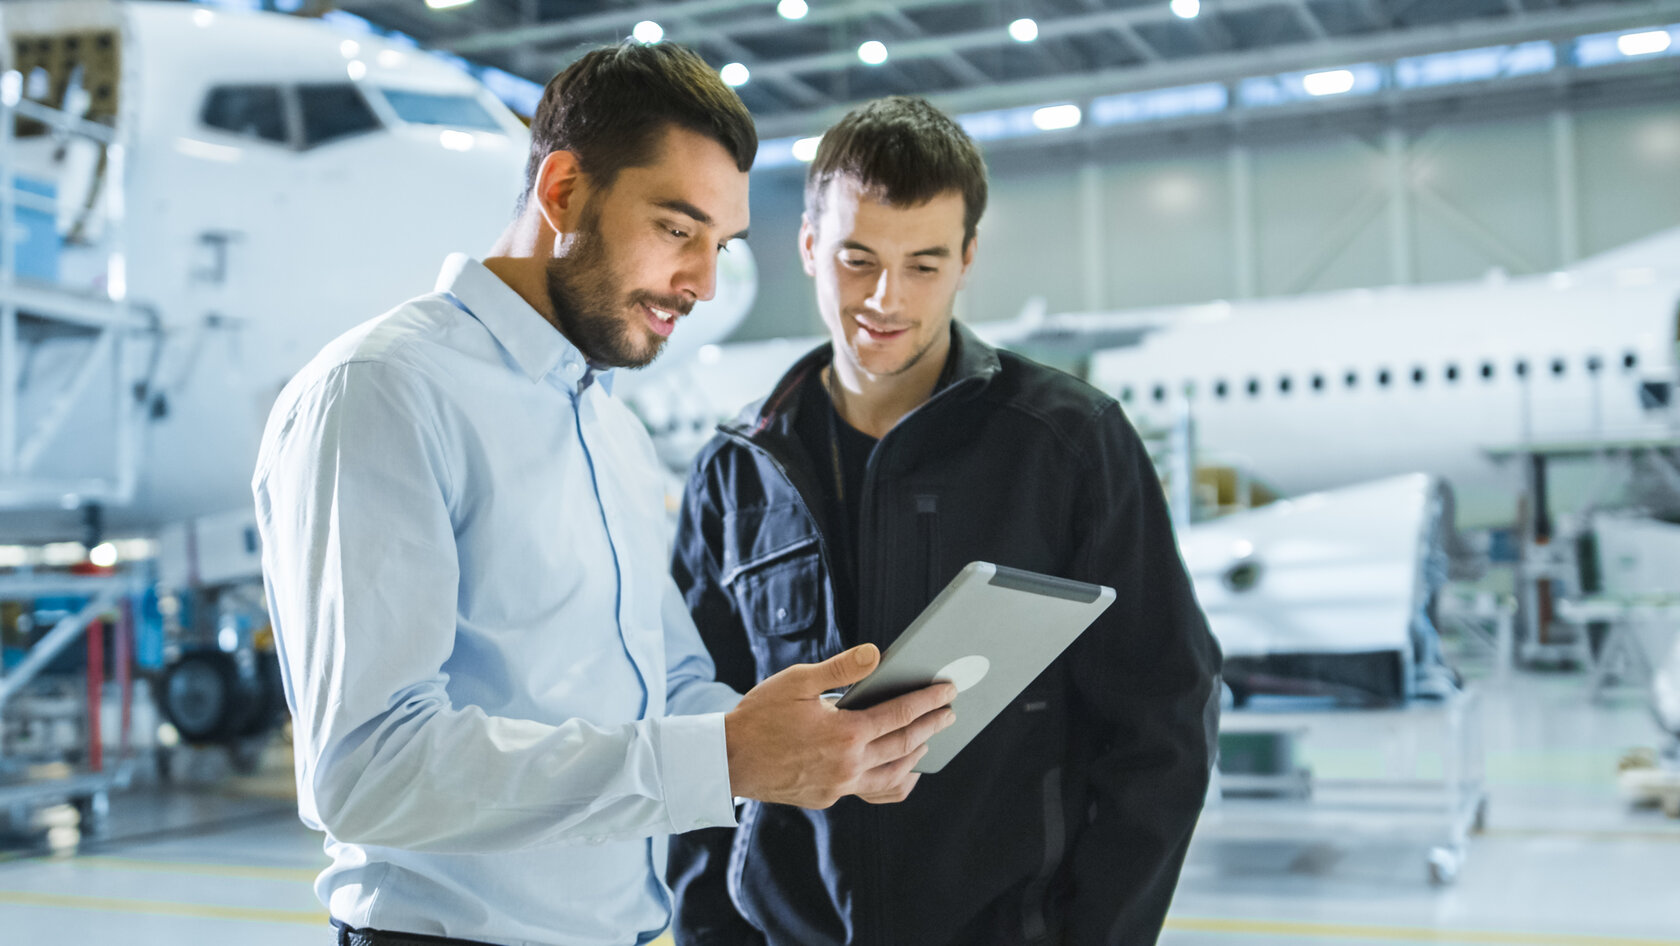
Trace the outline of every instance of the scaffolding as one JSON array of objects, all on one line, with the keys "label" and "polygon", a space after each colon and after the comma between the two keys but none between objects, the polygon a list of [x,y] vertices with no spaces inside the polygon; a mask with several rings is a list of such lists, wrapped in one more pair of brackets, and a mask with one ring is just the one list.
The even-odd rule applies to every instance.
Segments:
[{"label": "scaffolding", "polygon": [[[26,95],[30,81],[14,69],[0,75],[0,509],[85,508],[130,502],[137,487],[147,365],[144,344],[158,344],[157,314],[128,300],[125,207],[126,149],[115,126],[85,118],[86,111],[38,102]],[[26,176],[42,169],[20,167],[23,140],[44,138],[53,141],[61,163],[72,152],[93,156],[82,168],[97,178],[88,188],[90,203],[65,219],[53,183]],[[102,257],[103,269],[84,285],[68,285],[19,270],[20,249],[34,222],[37,238],[52,241],[51,254],[63,248],[67,237],[56,232],[60,220],[72,227],[82,257]],[[56,447],[62,455],[71,420],[79,410],[108,418],[109,450],[67,451],[86,463],[43,463]],[[74,355],[55,372],[34,371],[39,354],[50,346],[61,360],[68,351]],[[42,237],[39,227],[50,224],[54,230]]]},{"label": "scaffolding", "polygon": [[[93,530],[102,506],[130,503],[137,489],[145,393],[160,341],[156,313],[127,299],[126,150],[116,108],[120,32],[114,29],[33,35],[7,20],[0,70],[0,511],[82,510]],[[134,703],[132,575],[32,574],[29,569],[0,579],[0,601],[56,596],[78,603],[0,671],[0,813],[17,821],[32,811],[66,802],[79,809],[83,834],[101,829],[110,792],[127,786],[134,769],[129,737]],[[119,720],[114,742],[103,719],[114,701]],[[67,260],[80,269],[66,280],[59,269]],[[117,748],[116,758],[106,759],[108,741]]]},{"label": "scaffolding", "polygon": [[[1480,693],[1468,687],[1436,701],[1415,700],[1397,708],[1364,710],[1295,708],[1288,699],[1251,709],[1225,712],[1221,720],[1222,750],[1232,736],[1264,736],[1274,740],[1271,771],[1234,774],[1221,765],[1198,835],[1226,840],[1253,839],[1344,842],[1350,838],[1399,839],[1421,847],[1423,875],[1436,886],[1454,883],[1467,856],[1469,838],[1485,827],[1488,802]],[[1339,726],[1357,732],[1361,745],[1382,755],[1380,775],[1321,774],[1294,764],[1294,747]]]}]

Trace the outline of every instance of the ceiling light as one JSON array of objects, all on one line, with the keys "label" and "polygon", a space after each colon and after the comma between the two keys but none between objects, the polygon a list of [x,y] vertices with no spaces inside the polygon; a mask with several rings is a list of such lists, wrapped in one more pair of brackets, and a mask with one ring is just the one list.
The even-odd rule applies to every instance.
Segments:
[{"label": "ceiling light", "polygon": [[341,42],[339,49],[342,56],[347,59],[353,59],[360,53],[360,44],[356,41],[352,39],[346,39]]},{"label": "ceiling light", "polygon": [[1670,34],[1664,29],[1645,32],[1624,34],[1617,38],[1617,48],[1625,56],[1631,57],[1659,53],[1668,50],[1671,44]]},{"label": "ceiling light", "polygon": [[115,545],[109,542],[105,542],[98,545],[89,551],[88,557],[91,564],[103,568],[108,568],[114,566],[118,559],[118,553]]},{"label": "ceiling light", "polygon": [[808,12],[808,6],[805,0],[780,0],[776,8],[779,15],[786,19],[795,20],[803,18]]},{"label": "ceiling light", "polygon": [[348,75],[351,80],[361,80],[366,74],[367,68],[365,63],[360,60],[352,60],[347,65],[347,71]]},{"label": "ceiling light", "polygon": [[1309,74],[1302,78],[1303,86],[1308,93],[1315,96],[1324,96],[1345,93],[1351,90],[1356,82],[1352,72],[1348,70],[1333,70]]},{"label": "ceiling light", "polygon": [[404,58],[402,52],[392,49],[387,49],[379,52],[377,59],[378,63],[383,67],[388,68],[398,68],[402,63]]},{"label": "ceiling light", "polygon": [[744,64],[737,62],[732,62],[725,65],[720,71],[720,76],[725,83],[732,87],[738,87],[747,83],[750,77],[750,71]]},{"label": "ceiling light", "polygon": [[814,136],[796,140],[793,144],[791,150],[796,160],[804,163],[808,163],[813,160],[816,154],[821,140],[821,136]]},{"label": "ceiling light", "polygon": [[476,143],[473,135],[467,132],[451,129],[440,131],[440,143],[444,149],[461,152],[470,151]]},{"label": "ceiling light", "polygon": [[663,28],[656,22],[649,20],[644,20],[637,23],[633,29],[632,35],[635,40],[645,45],[657,44],[663,39],[664,33]]},{"label": "ceiling light", "polygon": [[872,40],[865,42],[858,47],[857,54],[860,60],[869,65],[880,65],[888,59],[888,51],[885,45],[878,41]]},{"label": "ceiling light", "polygon": [[1082,119],[1082,113],[1078,105],[1064,104],[1039,108],[1033,112],[1032,119],[1034,126],[1043,131],[1062,130],[1078,126]]},{"label": "ceiling light", "polygon": [[1170,9],[1177,16],[1184,19],[1191,19],[1198,16],[1201,5],[1200,0],[1171,0]]},{"label": "ceiling light", "polygon": [[1012,39],[1022,43],[1035,41],[1039,34],[1038,26],[1032,18],[1020,18],[1009,24],[1008,32]]},{"label": "ceiling light", "polygon": [[426,5],[430,8],[436,10],[446,9],[455,7],[464,6],[474,1],[472,0],[426,0]]}]

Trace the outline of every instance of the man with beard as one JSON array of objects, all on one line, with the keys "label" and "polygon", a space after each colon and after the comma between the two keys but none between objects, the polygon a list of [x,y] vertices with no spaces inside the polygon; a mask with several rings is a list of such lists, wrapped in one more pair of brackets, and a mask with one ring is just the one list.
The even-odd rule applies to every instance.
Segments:
[{"label": "man with beard", "polygon": [[975,258],[988,184],[979,150],[955,122],[921,99],[894,96],[859,107],[824,134],[807,174],[800,251],[831,340],[797,362],[766,398],[724,428],[695,461],[679,525],[673,569],[724,682],[743,688],[791,666],[868,642],[887,647],[968,562],[979,560],[1115,587],[1117,602],[940,772],[925,775],[905,803],[874,808],[845,799],[823,811],[749,800],[739,828],[714,828],[673,837],[669,877],[678,898],[677,946],[1136,946],[1156,942],[1210,777],[1220,658],[1178,555],[1158,479],[1142,444],[1114,400],[1075,379],[984,343],[953,317],[954,300]]},{"label": "man with beard", "polygon": [[756,133],[742,103],[695,54],[674,45],[627,45],[590,52],[550,82],[535,118],[524,197],[516,217],[483,263],[458,255],[446,261],[436,292],[409,302],[335,340],[281,392],[263,440],[254,481],[270,607],[292,714],[300,817],[324,834],[332,862],[315,885],[343,944],[477,943],[626,944],[646,942],[668,924],[670,898],[659,877],[668,833],[733,823],[734,796],[821,807],[851,793],[879,803],[904,798],[928,736],[949,723],[950,686],[931,687],[862,713],[836,710],[820,694],[866,676],[879,654],[865,647],[779,675],[743,696],[719,683],[667,570],[662,493],[650,442],[630,412],[610,396],[613,368],[649,363],[691,305],[713,295],[717,254],[745,233]]}]

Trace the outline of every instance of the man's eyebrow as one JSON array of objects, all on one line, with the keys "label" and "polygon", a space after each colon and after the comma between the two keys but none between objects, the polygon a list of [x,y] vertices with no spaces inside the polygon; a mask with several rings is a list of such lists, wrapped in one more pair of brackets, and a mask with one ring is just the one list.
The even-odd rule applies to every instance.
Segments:
[{"label": "man's eyebrow", "polygon": [[[685,215],[704,226],[714,226],[715,222],[711,216],[690,202],[678,198],[658,199],[653,202],[656,207]],[[748,235],[748,229],[744,229],[730,236],[725,240],[745,239]]]},{"label": "man's eyebrow", "polygon": [[[921,249],[911,252],[908,256],[917,257],[925,256],[940,258],[949,258],[953,255],[951,249],[945,245],[941,245]],[[868,246],[857,241],[848,239],[842,241],[841,245],[843,249],[853,250],[875,254],[875,250]]]}]

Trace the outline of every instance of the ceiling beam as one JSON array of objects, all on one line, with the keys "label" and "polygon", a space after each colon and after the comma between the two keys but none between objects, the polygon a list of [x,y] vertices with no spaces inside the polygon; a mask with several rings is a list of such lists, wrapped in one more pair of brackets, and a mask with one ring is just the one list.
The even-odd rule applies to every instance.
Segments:
[{"label": "ceiling beam", "polygon": [[1294,0],[1292,7],[1297,20],[1310,37],[1317,40],[1328,39],[1329,33],[1308,4],[1307,0]]},{"label": "ceiling beam", "polygon": [[1130,23],[1119,23],[1113,29],[1135,53],[1146,62],[1153,62],[1160,61],[1164,56],[1144,39]]},{"label": "ceiling beam", "polygon": [[[1163,11],[1167,19],[1176,19],[1163,4],[1158,11],[1153,5],[1079,14],[1038,22],[1039,39],[1086,35],[1096,31],[1122,31],[1140,24],[1161,21]],[[989,48],[1014,42],[1004,29],[993,26],[963,32],[899,41],[889,46],[891,56],[898,60],[939,57],[949,52]],[[766,66],[795,73],[819,72],[849,66],[853,58],[851,51],[838,50],[772,61]],[[1226,6],[1259,7],[1279,5],[1280,0],[1227,0]]]},{"label": "ceiling beam", "polygon": [[[683,37],[695,42],[708,42],[729,56],[747,66],[751,75],[757,78],[756,57],[725,32],[684,20],[679,20],[675,24]],[[797,76],[789,75],[770,75],[763,78],[781,94],[799,107],[808,108],[832,105],[835,100]]]},{"label": "ceiling beam", "polygon": [[[462,55],[482,54],[516,46],[586,41],[601,34],[627,34],[635,23],[646,19],[669,23],[676,19],[718,15],[745,10],[761,10],[767,6],[766,0],[680,0],[673,3],[645,3],[581,16],[549,21],[538,25],[474,33],[442,44],[450,51]],[[764,18],[754,31],[821,25],[854,20],[869,16],[889,15],[896,10],[910,10],[966,4],[973,0],[901,0],[893,4],[881,0],[858,0],[854,2],[813,5],[805,17],[794,22],[776,16]],[[733,34],[740,35],[733,23],[728,27]]]},{"label": "ceiling beam", "polygon": [[[1068,99],[1081,100],[1096,95],[1205,82],[1232,82],[1251,76],[1393,59],[1450,50],[1542,40],[1563,40],[1584,33],[1641,27],[1680,19],[1680,0],[1639,0],[1632,2],[1531,12],[1523,18],[1482,19],[1304,42],[1247,51],[1218,53],[1100,71],[1040,78],[928,96],[933,101],[953,114]],[[834,121],[852,105],[844,104],[815,113],[765,117],[758,124],[764,138],[811,133]],[[914,42],[892,49],[892,56],[903,58],[917,54]],[[789,68],[786,60],[769,65],[776,68]],[[1041,24],[1041,35],[1053,24]]]},{"label": "ceiling beam", "polygon": [[[940,64],[957,79],[967,84],[976,85],[992,82],[992,78],[955,50],[950,50],[944,55],[937,58]],[[907,36],[922,37],[927,34],[919,25],[900,9],[894,8],[884,16]]]}]

